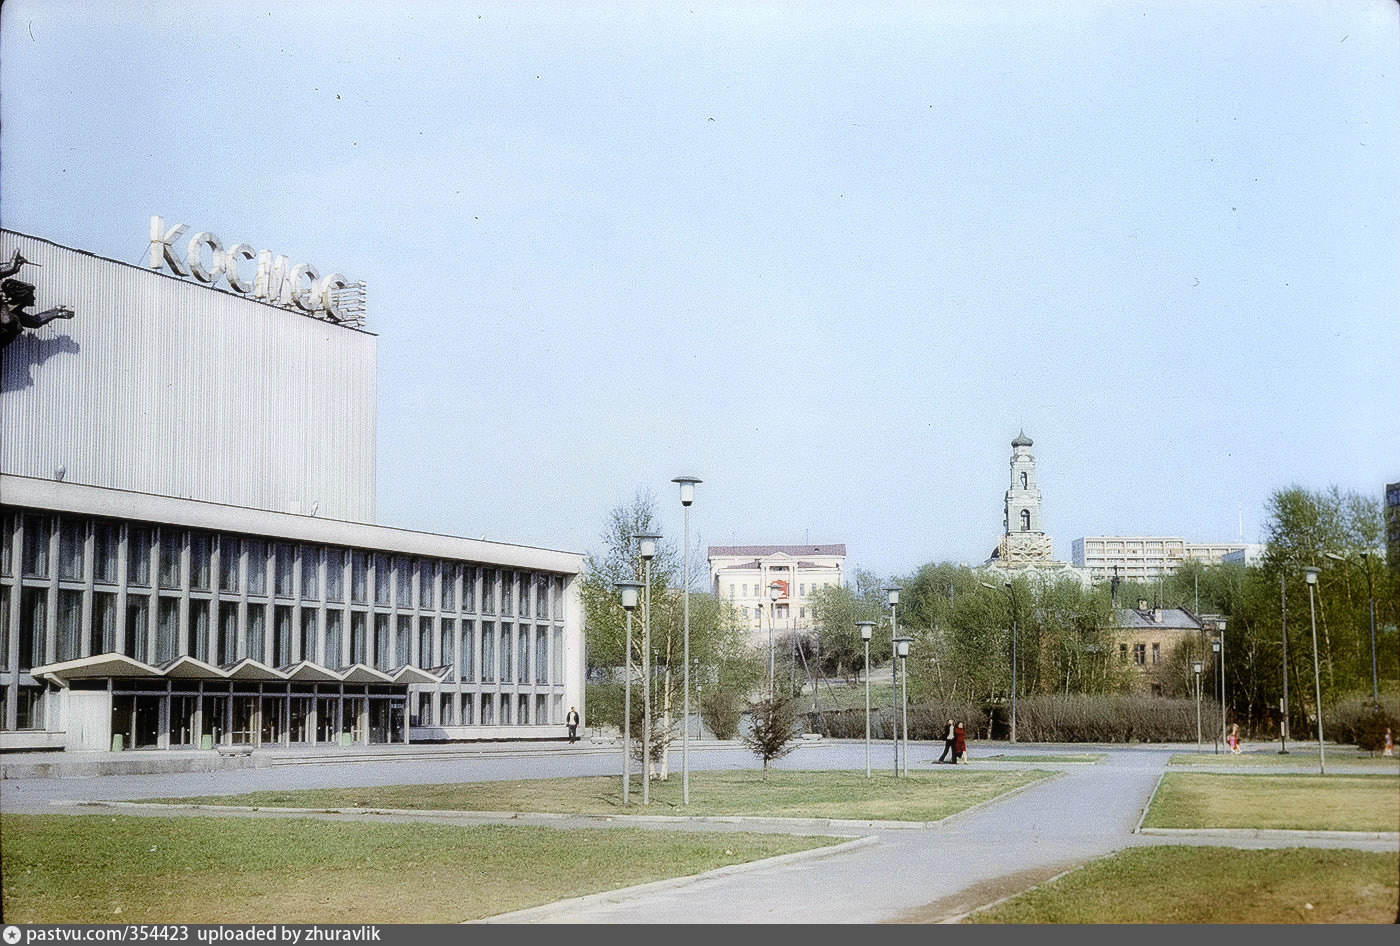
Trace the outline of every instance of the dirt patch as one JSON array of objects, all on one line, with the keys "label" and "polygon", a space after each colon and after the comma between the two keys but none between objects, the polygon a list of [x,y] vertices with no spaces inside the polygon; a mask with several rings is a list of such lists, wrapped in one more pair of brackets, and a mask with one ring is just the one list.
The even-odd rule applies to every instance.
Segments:
[{"label": "dirt patch", "polygon": [[1005,875],[973,886],[952,895],[906,913],[888,922],[895,923],[920,924],[941,923],[1003,899],[1026,891],[1073,867],[1074,862],[1036,868]]}]

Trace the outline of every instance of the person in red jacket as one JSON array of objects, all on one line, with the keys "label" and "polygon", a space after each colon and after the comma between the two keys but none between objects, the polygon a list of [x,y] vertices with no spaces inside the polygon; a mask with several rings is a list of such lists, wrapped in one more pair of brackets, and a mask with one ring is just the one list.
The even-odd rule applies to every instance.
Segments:
[{"label": "person in red jacket", "polygon": [[954,757],[956,762],[967,764],[967,748],[964,724],[960,722],[956,724],[954,732]]}]

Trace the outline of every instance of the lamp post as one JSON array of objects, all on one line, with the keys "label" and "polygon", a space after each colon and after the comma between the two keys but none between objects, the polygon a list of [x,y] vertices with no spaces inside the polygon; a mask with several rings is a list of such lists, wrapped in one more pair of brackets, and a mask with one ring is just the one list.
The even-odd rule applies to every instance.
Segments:
[{"label": "lamp post", "polygon": [[683,646],[684,658],[683,697],[682,790],[682,804],[689,806],[689,773],[688,758],[689,724],[690,662],[689,589],[690,583],[689,524],[690,508],[694,498],[694,486],[703,481],[691,476],[678,476],[671,481],[679,485],[684,518],[684,535],[683,558],[684,563],[683,606]]},{"label": "lamp post", "polygon": [[898,706],[898,668],[896,659],[894,641],[898,638],[897,623],[897,608],[900,590],[900,586],[892,585],[886,588],[891,615],[892,641],[891,661],[893,690],[892,695],[892,742],[894,749],[894,773],[897,778],[899,774]]},{"label": "lamp post", "polygon": [[[1363,561],[1367,582],[1371,656],[1373,691],[1373,705],[1379,710],[1378,680],[1375,635],[1375,612],[1369,552],[1363,551],[1359,554]],[[1353,564],[1350,558],[1329,551],[1323,553],[1329,558],[1347,564]]]},{"label": "lamp post", "polygon": [[774,629],[776,614],[776,605],[783,592],[783,587],[776,581],[768,585],[769,597],[769,662],[770,678],[769,697],[771,701],[775,696],[774,643]]},{"label": "lamp post", "polygon": [[1280,730],[1281,748],[1278,754],[1289,754],[1286,745],[1289,724],[1288,659],[1288,647],[1286,597],[1286,577],[1281,572],[1280,577],[1281,611],[1282,675],[1282,690]]},{"label": "lamp post", "polygon": [[651,753],[651,675],[650,606],[652,561],[656,554],[656,543],[662,536],[654,533],[638,534],[645,573],[645,595],[643,617],[643,668],[644,690],[644,729],[642,738],[643,750],[643,804],[648,806],[650,801]]},{"label": "lamp post", "polygon": [[1192,660],[1192,666],[1195,681],[1196,711],[1198,754],[1202,752],[1201,696],[1201,684],[1202,660]]},{"label": "lamp post", "polygon": [[902,770],[902,774],[907,777],[908,737],[907,698],[907,659],[911,638],[907,637],[898,637],[894,639],[895,653],[899,659],[901,673],[903,682],[902,689],[903,740],[904,746]]},{"label": "lamp post", "polygon": [[1226,724],[1225,669],[1224,659],[1225,649],[1225,639],[1226,619],[1219,619],[1216,623],[1219,637],[1220,665],[1221,726],[1221,737],[1222,745],[1226,744],[1227,736]]},{"label": "lamp post", "polygon": [[1313,566],[1304,566],[1302,570],[1308,587],[1312,636],[1317,722],[1319,745],[1319,754],[1320,774],[1325,774],[1325,749],[1323,731],[1322,708],[1320,685],[1320,676],[1316,630],[1314,591],[1320,569]]},{"label": "lamp post", "polygon": [[986,582],[980,582],[983,586],[993,590],[1002,590],[1007,595],[1011,605],[1012,628],[1011,693],[1010,741],[1014,745],[1017,741],[1017,689],[1018,643],[1017,610],[1013,584],[1009,581],[1005,581],[1003,589],[998,589],[994,586]]},{"label": "lamp post", "polygon": [[866,773],[867,780],[872,777],[871,766],[870,685],[869,646],[874,625],[873,621],[860,621],[856,623],[863,641],[865,657],[864,665],[865,687],[865,741]]},{"label": "lamp post", "polygon": [[626,642],[624,704],[622,787],[622,806],[628,806],[630,797],[630,697],[632,685],[632,626],[633,614],[638,604],[638,590],[642,587],[641,583],[626,581],[615,583],[622,595],[622,605],[626,613]]},{"label": "lamp post", "polygon": [[[1223,663],[1217,659],[1221,651],[1221,641],[1216,638],[1212,638],[1211,642],[1212,654],[1217,655],[1212,662]],[[1213,741],[1215,745],[1214,751],[1218,755],[1220,751],[1220,745],[1219,740],[1224,737],[1222,732],[1213,736]],[[1223,681],[1219,688],[1223,691]],[[1222,715],[1223,713],[1223,698],[1222,700]]]}]

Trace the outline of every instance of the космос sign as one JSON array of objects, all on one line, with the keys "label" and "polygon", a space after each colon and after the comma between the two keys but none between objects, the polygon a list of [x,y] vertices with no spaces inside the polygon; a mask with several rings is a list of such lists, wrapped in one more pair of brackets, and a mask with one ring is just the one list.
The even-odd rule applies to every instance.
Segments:
[{"label": "\u043a\u043e\u0441\u043c\u043e\u0441 sign", "polygon": [[[161,216],[151,216],[149,269],[158,270],[167,265],[175,275],[192,278],[214,287],[222,278],[234,292],[282,307],[298,309],[315,317],[334,322],[348,321],[348,315],[337,303],[336,292],[351,285],[340,272],[322,276],[314,265],[305,262],[292,267],[286,255],[275,255],[268,250],[256,251],[247,243],[237,243],[226,248],[217,235],[207,231],[196,232],[186,241],[180,241],[188,228],[184,223],[167,228]],[[240,264],[255,260],[257,265],[250,281],[240,269]]]}]

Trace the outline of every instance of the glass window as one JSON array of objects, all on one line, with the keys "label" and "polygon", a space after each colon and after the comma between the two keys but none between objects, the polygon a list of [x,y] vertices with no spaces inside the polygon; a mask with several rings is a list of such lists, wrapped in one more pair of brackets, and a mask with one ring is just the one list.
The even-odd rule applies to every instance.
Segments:
[{"label": "glass window", "polygon": [[517,714],[516,718],[519,725],[525,725],[529,723],[529,718],[528,713],[530,700],[529,694],[518,694],[517,707]]},{"label": "glass window", "polygon": [[510,694],[502,693],[499,697],[499,721],[501,725],[510,725],[512,718],[512,702]]},{"label": "glass window", "polygon": [[294,547],[286,543],[277,543],[274,549],[274,594],[278,597],[289,598],[293,596],[293,581],[295,558]]},{"label": "glass window", "polygon": [[447,693],[442,693],[440,700],[440,715],[441,725],[446,726],[450,726],[455,724],[454,708],[454,698],[453,694]]},{"label": "glass window", "polygon": [[481,694],[481,725],[494,725],[494,712],[495,696],[491,694]]},{"label": "glass window", "polygon": [[[343,613],[338,610],[328,609],[325,613],[323,637],[323,650],[320,656],[320,662],[325,666],[333,668],[341,668],[345,662],[342,656],[342,637]],[[356,613],[360,619],[359,626],[360,650],[363,651],[364,643],[364,613]]]},{"label": "glass window", "polygon": [[548,647],[547,628],[541,625],[536,627],[535,640],[535,683],[541,685],[548,683]]},{"label": "glass window", "polygon": [[240,543],[238,538],[230,535],[222,535],[219,539],[219,587],[221,591],[237,594],[241,591],[240,570]]},{"label": "glass window", "polygon": [[1140,666],[1145,665],[1145,657],[1146,645],[1143,643],[1138,643],[1134,645],[1134,663]]},{"label": "glass window", "polygon": [[300,584],[300,597],[304,600],[316,601],[321,599],[320,564],[321,553],[318,547],[306,545],[302,545],[299,550]]},{"label": "glass window", "polygon": [[374,665],[376,669],[384,670],[390,668],[390,617],[385,614],[376,614],[374,620]]},{"label": "glass window", "polygon": [[59,574],[60,579],[81,580],[84,576],[84,563],[86,528],[86,521],[65,516],[60,525]]},{"label": "glass window", "polygon": [[[13,533],[15,519],[7,513],[0,516],[0,575],[10,575],[12,571]],[[3,719],[4,710],[0,706],[0,719]],[[4,725],[0,723],[0,729]],[[0,690],[1,695],[4,690]]]},{"label": "glass window", "polygon": [[408,615],[399,615],[397,619],[397,629],[394,652],[394,667],[401,667],[412,663],[410,658],[412,639],[412,618]]},{"label": "glass window", "polygon": [[436,598],[434,591],[434,583],[436,572],[436,564],[431,560],[424,560],[420,559],[418,563],[419,575],[419,584],[418,605],[419,609],[433,609]]},{"label": "glass window", "polygon": [[125,633],[125,655],[141,661],[146,661],[149,624],[149,602],[145,596],[128,596],[127,601],[127,609]]},{"label": "glass window", "polygon": [[501,577],[501,587],[499,601],[501,614],[508,616],[513,614],[514,606],[514,595],[515,575],[511,572],[502,572]]},{"label": "glass window", "polygon": [[500,631],[500,645],[498,649],[499,662],[498,675],[499,682],[508,683],[512,680],[511,669],[511,661],[513,649],[514,631],[513,625],[502,623]]},{"label": "glass window", "polygon": [[89,645],[89,654],[94,655],[111,653],[115,648],[117,617],[117,598],[115,594],[102,592],[94,592],[91,638]]},{"label": "glass window", "polygon": [[[363,664],[368,662],[369,648],[367,639],[368,633],[368,619],[365,612],[352,612],[350,617],[351,635],[351,663]],[[328,622],[333,612],[328,612]]]},{"label": "glass window", "polygon": [[525,684],[529,683],[530,666],[529,655],[530,632],[528,625],[518,625],[516,633],[517,643],[516,676],[517,683]]},{"label": "glass window", "polygon": [[475,678],[474,658],[475,652],[474,629],[474,622],[470,620],[461,620],[461,633],[457,655],[458,678],[462,682],[472,682]]},{"label": "glass window", "polygon": [[213,603],[199,600],[193,600],[189,603],[192,647],[189,654],[200,660],[209,661],[211,656],[209,652],[210,638],[210,611]]},{"label": "glass window", "polygon": [[419,628],[418,635],[418,660],[415,666],[422,667],[436,666],[439,662],[432,656],[432,628],[433,618],[421,616],[418,619]]},{"label": "glass window", "polygon": [[179,599],[163,596],[158,599],[156,637],[154,663],[161,664],[172,660],[177,656],[179,605]]},{"label": "glass window", "polygon": [[351,553],[352,560],[351,589],[352,602],[358,604],[366,603],[367,597],[369,562],[367,553],[358,550]]},{"label": "glass window", "polygon": [[531,617],[532,580],[529,574],[522,574],[517,577],[518,599],[518,613],[520,617]]},{"label": "glass window", "polygon": [[1155,666],[1160,664],[1160,643],[1153,642],[1152,647],[1152,664]]},{"label": "glass window", "polygon": [[456,599],[455,587],[458,576],[458,570],[455,565],[448,563],[443,563],[440,568],[441,574],[441,593],[440,597],[441,611],[452,611],[456,609],[455,603]]},{"label": "glass window", "polygon": [[266,610],[264,606],[250,604],[247,609],[247,656],[262,663],[267,661],[265,646]]},{"label": "glass window", "polygon": [[46,663],[47,590],[40,588],[23,588],[21,594],[21,604],[19,634],[19,671],[25,671],[35,666],[40,666]]},{"label": "glass window", "polygon": [[183,545],[183,534],[177,531],[161,529],[159,535],[159,560],[158,575],[160,587],[166,589],[180,589],[180,568]]},{"label": "glass window", "polygon": [[466,612],[477,612],[477,587],[478,569],[466,565],[462,570],[462,610]]},{"label": "glass window", "polygon": [[391,588],[388,556],[383,554],[375,554],[373,558],[374,568],[375,604],[379,605],[388,606],[390,602],[390,592]]},{"label": "glass window", "polygon": [[329,548],[325,550],[325,590],[326,600],[330,602],[341,602],[345,600],[344,590],[345,550]]},{"label": "glass window", "polygon": [[536,578],[536,601],[535,614],[537,618],[548,620],[551,612],[550,593],[552,582],[548,576],[541,575]]},{"label": "glass window", "polygon": [[413,607],[412,594],[412,584],[414,563],[412,559],[400,556],[395,556],[394,561],[396,604],[399,608],[409,608]]},{"label": "glass window", "polygon": [[556,686],[564,683],[564,641],[562,628],[554,627],[553,632],[554,645],[552,655],[552,681]]},{"label": "glass window", "polygon": [[299,641],[301,660],[327,664],[334,666],[337,665],[329,659],[323,660],[317,655],[318,631],[318,609],[311,607],[304,607],[301,612],[300,619],[301,624]]},{"label": "glass window", "polygon": [[267,576],[268,552],[267,543],[259,539],[246,539],[244,545],[247,562],[246,568],[248,591],[250,595],[265,595],[267,591]]},{"label": "glass window", "polygon": [[[272,645],[272,665],[279,667],[291,665],[291,658],[293,634],[293,608],[285,605],[274,606]],[[289,584],[290,582],[290,563],[289,565]]]},{"label": "glass window", "polygon": [[482,650],[481,663],[481,677],[483,682],[491,683],[496,681],[496,671],[495,646],[496,642],[495,627],[492,622],[482,622],[481,646]]},{"label": "glass window", "polygon": [[214,662],[220,665],[229,665],[235,662],[238,633],[238,604],[231,602],[221,602],[218,639]]},{"label": "glass window", "polygon": [[49,552],[51,529],[51,520],[47,517],[25,515],[23,521],[22,574],[27,577],[47,577],[49,572]]},{"label": "glass window", "polygon": [[482,578],[482,585],[480,609],[482,613],[496,614],[496,588],[497,572],[490,568],[481,570]]},{"label": "glass window", "polygon": [[189,536],[190,562],[190,586],[193,591],[208,591],[211,586],[211,538],[207,533],[191,532]]},{"label": "glass window", "polygon": [[441,621],[441,628],[439,638],[440,651],[435,665],[452,667],[456,665],[454,654],[454,646],[457,640],[457,620],[444,617]]},{"label": "glass window", "polygon": [[72,660],[78,658],[81,638],[82,599],[83,593],[79,591],[61,590],[58,595],[57,648],[56,661]]},{"label": "glass window", "polygon": [[150,583],[150,570],[152,543],[152,531],[143,527],[130,526],[128,530],[127,541],[127,557],[128,561],[127,582],[128,586],[148,587]]},{"label": "glass window", "polygon": [[115,523],[99,521],[94,524],[94,557],[93,561],[94,581],[101,583],[113,584],[117,583],[118,558],[120,547],[120,526]]}]

